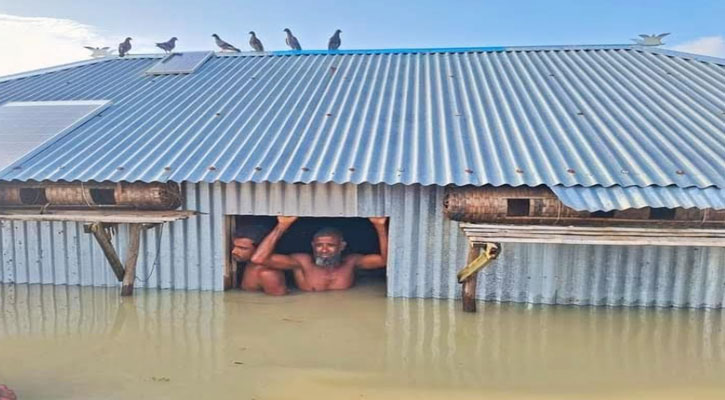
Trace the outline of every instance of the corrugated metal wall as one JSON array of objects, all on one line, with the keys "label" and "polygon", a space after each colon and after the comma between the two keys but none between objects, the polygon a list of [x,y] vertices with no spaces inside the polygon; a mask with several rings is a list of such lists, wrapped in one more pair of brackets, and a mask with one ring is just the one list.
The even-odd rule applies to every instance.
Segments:
[{"label": "corrugated metal wall", "polygon": [[[465,263],[467,243],[456,223],[443,218],[442,204],[444,189],[436,186],[303,184],[270,183],[264,184],[199,184],[185,184],[185,208],[200,210],[203,215],[149,230],[143,235],[136,286],[141,287],[223,290],[224,215],[241,214],[323,216],[365,216],[385,215],[390,217],[390,251],[388,271],[388,295],[394,297],[458,298],[461,291],[455,279],[455,271]],[[649,305],[694,307],[722,307],[725,297],[725,248],[593,246],[524,244],[505,244],[503,254],[479,279],[478,295],[481,299],[552,304]],[[104,286],[118,284],[96,243],[75,223],[23,223],[2,221],[0,232],[0,279],[4,282],[74,284]],[[120,249],[125,247],[125,232],[122,228],[115,240]]]}]

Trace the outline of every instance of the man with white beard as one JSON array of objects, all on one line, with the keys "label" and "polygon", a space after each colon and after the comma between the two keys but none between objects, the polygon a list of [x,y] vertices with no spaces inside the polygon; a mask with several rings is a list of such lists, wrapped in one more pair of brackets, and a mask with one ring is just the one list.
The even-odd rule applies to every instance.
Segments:
[{"label": "man with white beard", "polygon": [[323,228],[315,234],[311,243],[313,254],[301,253],[286,255],[274,254],[274,250],[278,242],[291,225],[296,221],[298,217],[278,217],[278,225],[261,241],[251,259],[252,263],[280,270],[292,270],[298,287],[304,291],[315,291],[342,290],[350,288],[354,283],[355,269],[373,269],[384,268],[387,262],[388,238],[386,227],[386,218],[382,217],[369,218],[378,235],[380,254],[363,255],[359,254],[350,254],[343,257],[342,253],[346,246],[342,233],[334,228]]}]

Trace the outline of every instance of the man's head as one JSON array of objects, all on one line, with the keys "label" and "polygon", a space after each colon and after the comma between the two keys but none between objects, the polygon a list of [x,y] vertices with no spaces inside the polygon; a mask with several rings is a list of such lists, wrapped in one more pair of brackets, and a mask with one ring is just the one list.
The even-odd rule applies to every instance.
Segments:
[{"label": "man's head", "polygon": [[335,228],[329,227],[325,227],[316,232],[313,238],[312,245],[313,253],[315,260],[315,264],[319,266],[333,268],[339,266],[341,262],[341,255],[346,246],[343,236],[341,231]]},{"label": "man's head", "polygon": [[232,254],[235,260],[245,262],[250,260],[257,246],[265,236],[266,230],[264,227],[257,225],[246,225],[239,228],[235,233],[233,241],[234,248]]}]

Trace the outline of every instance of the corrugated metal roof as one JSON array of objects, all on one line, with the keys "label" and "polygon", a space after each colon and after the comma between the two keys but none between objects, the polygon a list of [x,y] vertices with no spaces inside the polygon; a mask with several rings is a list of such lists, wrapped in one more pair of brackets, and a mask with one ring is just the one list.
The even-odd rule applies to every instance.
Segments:
[{"label": "corrugated metal roof", "polygon": [[725,64],[681,54],[675,56],[630,46],[413,50],[277,53],[258,55],[216,55],[193,74],[154,77],[143,74],[159,57],[105,60],[0,83],[0,98],[4,101],[107,99],[115,104],[29,161],[0,174],[2,180],[189,181],[387,183],[457,185],[670,186],[725,187]]},{"label": "corrugated metal roof", "polygon": [[606,188],[600,186],[588,187],[571,187],[555,186],[551,188],[558,198],[567,206],[580,211],[599,211],[622,210],[632,208],[654,207],[675,208],[703,208],[725,209],[725,189],[711,187],[702,189],[694,187],[688,188],[681,188],[673,186],[667,187],[660,187],[652,186],[643,188],[637,187],[621,187],[617,186]]}]

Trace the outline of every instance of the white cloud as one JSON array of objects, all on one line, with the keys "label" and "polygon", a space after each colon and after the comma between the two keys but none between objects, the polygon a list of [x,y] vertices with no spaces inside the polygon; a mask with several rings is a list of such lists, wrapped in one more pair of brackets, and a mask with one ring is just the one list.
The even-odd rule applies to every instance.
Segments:
[{"label": "white cloud", "polygon": [[725,37],[721,36],[710,36],[706,37],[703,37],[671,47],[675,50],[704,55],[725,58]]},{"label": "white cloud", "polygon": [[[83,60],[90,58],[90,52],[82,46],[108,46],[115,49],[122,38],[120,36],[108,35],[98,28],[72,20],[42,17],[23,17],[5,14],[0,14],[0,49],[3,58],[0,62],[0,76],[53,66],[66,63]],[[154,51],[153,48],[138,46],[134,45],[133,53]]]},{"label": "white cloud", "polygon": [[72,20],[51,18],[33,17],[21,17],[4,14],[0,14],[0,37],[7,38],[0,41],[0,52],[3,56],[3,60],[0,64],[0,76],[82,60],[90,58],[90,52],[81,46],[88,45],[108,45],[95,28]]}]

